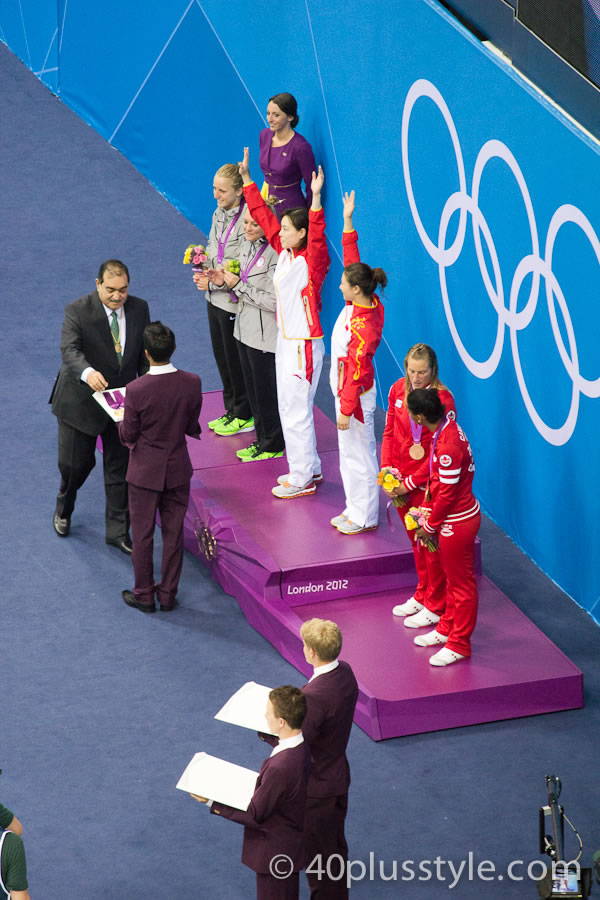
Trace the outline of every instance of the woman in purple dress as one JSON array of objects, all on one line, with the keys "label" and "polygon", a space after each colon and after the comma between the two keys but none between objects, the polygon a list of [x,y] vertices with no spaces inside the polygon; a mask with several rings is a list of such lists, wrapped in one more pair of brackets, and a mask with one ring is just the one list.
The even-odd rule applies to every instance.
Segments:
[{"label": "woman in purple dress", "polygon": [[[261,131],[259,140],[260,146],[259,162],[265,179],[261,193],[265,199],[275,198],[273,209],[279,220],[285,210],[297,207],[310,208],[312,199],[310,187],[313,172],[317,171],[312,148],[305,138],[293,130],[299,121],[296,99],[290,93],[280,93],[270,98],[267,108],[267,120],[270,127]],[[302,180],[305,184],[305,194],[302,189]]]}]

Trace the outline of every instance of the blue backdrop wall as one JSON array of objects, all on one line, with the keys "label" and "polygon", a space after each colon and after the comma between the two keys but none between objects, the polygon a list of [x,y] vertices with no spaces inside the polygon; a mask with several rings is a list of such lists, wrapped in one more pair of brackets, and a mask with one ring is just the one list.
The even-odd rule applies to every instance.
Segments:
[{"label": "blue backdrop wall", "polygon": [[346,0],[339,2],[240,0],[106,0],[101,4],[86,0],[4,0],[0,15],[0,38],[65,102],[89,122],[200,228],[208,229],[212,208],[212,174],[222,162],[237,160],[248,143],[257,177],[257,141],[269,95],[288,89],[300,100],[300,131],[310,140],[327,176],[326,210],[333,262],[325,297],[325,322],[330,328],[339,308],[341,191],[355,187],[362,258],[386,269],[389,277],[385,337],[377,359],[379,401],[383,406],[389,385],[399,376],[406,348],[421,339],[435,346],[444,380],[455,393],[460,422],[470,436],[477,462],[476,489],[486,511],[562,587],[596,618],[600,615],[600,571],[593,554],[599,543],[597,458],[600,379],[598,371],[600,228],[600,160],[597,146],[460,26],[433,0]]}]

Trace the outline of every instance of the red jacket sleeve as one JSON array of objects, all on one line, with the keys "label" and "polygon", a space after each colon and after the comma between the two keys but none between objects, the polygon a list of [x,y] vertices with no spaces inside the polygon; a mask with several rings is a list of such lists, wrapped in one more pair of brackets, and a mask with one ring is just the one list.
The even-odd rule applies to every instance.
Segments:
[{"label": "red jacket sleeve", "polygon": [[353,263],[360,262],[360,254],[358,248],[358,235],[356,230],[348,232],[343,232],[342,236],[343,258],[344,267]]},{"label": "red jacket sleeve", "polygon": [[309,224],[306,259],[309,271],[309,277],[319,298],[318,307],[320,312],[321,306],[320,291],[329,268],[330,261],[325,232],[325,223],[324,212],[322,208],[318,210],[309,209]]},{"label": "red jacket sleeve", "polygon": [[256,184],[253,182],[248,185],[244,185],[244,196],[251,215],[260,226],[264,232],[267,239],[272,247],[279,253],[283,249],[279,238],[280,224],[277,218],[268,205],[262,197]]},{"label": "red jacket sleeve", "polygon": [[400,379],[391,386],[388,397],[388,409],[387,409],[385,426],[383,434],[381,450],[381,468],[394,465],[394,429],[396,412],[395,404],[397,399],[400,394],[404,395],[404,380]]}]

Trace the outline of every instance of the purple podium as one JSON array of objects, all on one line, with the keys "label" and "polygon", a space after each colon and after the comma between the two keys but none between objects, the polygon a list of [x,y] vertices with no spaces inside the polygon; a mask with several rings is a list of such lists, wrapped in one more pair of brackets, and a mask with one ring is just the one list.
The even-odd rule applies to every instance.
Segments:
[{"label": "purple podium", "polygon": [[336,620],[344,635],[343,657],[353,666],[361,691],[354,721],[375,740],[579,707],[583,705],[582,673],[485,576],[479,574],[480,610],[471,659],[447,668],[432,668],[427,661],[436,648],[419,648],[412,642],[416,632],[390,613],[393,606],[411,596],[416,581],[411,546],[393,508],[388,522],[385,500],[381,501],[379,529],[361,535],[343,536],[328,521],[343,510],[344,500],[339,470],[336,427],[318,410],[314,411],[324,479],[314,495],[291,501],[277,500],[270,492],[278,476],[287,471],[285,458],[257,463],[241,463],[234,452],[251,442],[254,433],[225,438],[212,434],[205,423],[223,412],[220,392],[206,394],[201,419],[202,441],[189,441],[194,473],[185,527],[185,547],[201,559],[224,590],[236,598],[249,623],[304,675],[308,674],[298,630],[303,621],[314,616]]}]

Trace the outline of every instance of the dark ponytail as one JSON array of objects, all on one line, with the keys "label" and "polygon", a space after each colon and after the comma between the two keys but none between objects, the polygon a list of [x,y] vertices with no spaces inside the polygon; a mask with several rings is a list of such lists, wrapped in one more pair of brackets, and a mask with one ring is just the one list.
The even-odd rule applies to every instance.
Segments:
[{"label": "dark ponytail", "polygon": [[382,290],[387,286],[387,277],[383,269],[377,267],[372,269],[365,263],[360,262],[348,265],[344,268],[344,272],[347,282],[351,287],[358,286],[365,296],[372,296],[376,290],[378,285],[381,285]]}]

